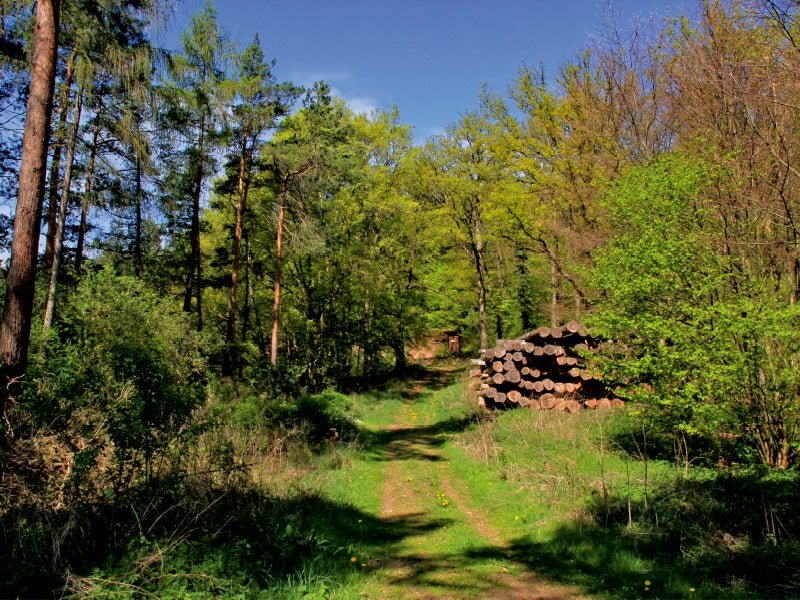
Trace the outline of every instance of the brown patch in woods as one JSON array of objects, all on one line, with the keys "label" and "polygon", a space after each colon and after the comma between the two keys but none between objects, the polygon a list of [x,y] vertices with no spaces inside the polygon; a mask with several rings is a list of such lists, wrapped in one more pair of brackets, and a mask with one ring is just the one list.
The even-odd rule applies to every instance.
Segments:
[{"label": "brown patch in woods", "polygon": [[[469,589],[457,586],[447,587],[448,572],[463,578],[464,564],[451,559],[433,556],[426,546],[425,534],[421,533],[412,542],[415,547],[414,555],[401,555],[382,561],[382,570],[389,583],[388,588],[383,585],[383,592],[393,594],[376,596],[382,600],[392,597],[425,600],[470,598],[521,600],[563,600],[583,598],[575,588],[544,583],[532,573],[513,574],[505,567],[488,577],[484,576]],[[431,444],[429,434],[423,432],[423,428],[407,427],[402,424],[406,415],[400,412],[387,430],[395,434],[387,447],[387,463],[384,469],[385,481],[382,495],[381,518],[388,522],[408,519],[433,521],[433,515],[427,515],[426,499],[404,481],[402,454],[411,452],[438,461],[436,468],[442,490],[467,517],[467,522],[487,543],[507,555],[511,564],[513,559],[507,542],[492,526],[485,509],[475,507],[465,485],[455,478],[443,454]],[[429,372],[425,378],[416,382],[409,392],[409,403],[428,390],[437,391],[448,383],[454,370],[441,369]],[[419,573],[438,572],[439,587],[446,588],[436,595],[424,583],[414,586]],[[403,585],[393,589],[392,582]]]}]

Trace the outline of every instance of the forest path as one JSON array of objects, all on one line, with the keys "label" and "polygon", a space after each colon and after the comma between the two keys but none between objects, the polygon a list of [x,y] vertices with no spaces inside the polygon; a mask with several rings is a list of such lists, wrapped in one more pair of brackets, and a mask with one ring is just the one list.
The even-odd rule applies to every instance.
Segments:
[{"label": "forest path", "polygon": [[477,504],[471,496],[468,483],[454,470],[448,459],[446,449],[455,433],[467,425],[466,420],[437,417],[437,408],[441,403],[440,392],[464,372],[462,368],[439,368],[431,371],[410,389],[401,408],[377,434],[381,440],[384,480],[379,518],[388,527],[407,532],[400,540],[387,544],[386,553],[374,560],[372,577],[363,597],[377,599],[455,599],[563,600],[581,597],[578,590],[542,581],[521,562],[515,561],[509,541],[492,525],[488,509]]}]

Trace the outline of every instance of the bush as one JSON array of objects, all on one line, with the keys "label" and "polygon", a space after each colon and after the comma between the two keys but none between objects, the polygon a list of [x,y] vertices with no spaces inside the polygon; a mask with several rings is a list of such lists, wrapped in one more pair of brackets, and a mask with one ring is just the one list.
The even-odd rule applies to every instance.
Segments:
[{"label": "bush", "polygon": [[181,313],[134,278],[117,276],[108,269],[82,279],[76,291],[66,300],[61,317],[45,348],[29,369],[13,415],[15,443],[5,457],[2,502],[4,555],[13,557],[4,580],[15,579],[17,566],[24,563],[35,572],[57,572],[62,565],[90,553],[92,548],[110,545],[115,535],[111,521],[123,519],[124,506],[131,503],[135,489],[147,489],[161,463],[171,469],[171,454],[188,435],[187,421],[204,396],[204,361],[200,353],[201,341]]}]

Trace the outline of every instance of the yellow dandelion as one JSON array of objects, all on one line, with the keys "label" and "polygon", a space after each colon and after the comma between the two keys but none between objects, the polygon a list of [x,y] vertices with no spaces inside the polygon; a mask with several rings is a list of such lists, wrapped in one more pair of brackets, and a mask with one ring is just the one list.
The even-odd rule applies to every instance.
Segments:
[{"label": "yellow dandelion", "polygon": [[362,519],[358,519],[358,523],[362,523],[363,521]]},{"label": "yellow dandelion", "polygon": [[366,567],[366,563],[361,563],[361,567],[364,568],[362,567]]},{"label": "yellow dandelion", "polygon": [[649,591],[650,589],[650,588],[646,586],[644,589],[645,591]]},{"label": "yellow dandelion", "polygon": [[650,586],[651,584],[652,583],[648,580],[647,579],[644,583],[645,586]]},{"label": "yellow dandelion", "polygon": [[516,515],[515,517],[515,521],[518,521],[520,519],[519,515]]},{"label": "yellow dandelion", "polygon": [[351,563],[355,563],[357,560],[358,559],[354,556],[352,557],[351,557],[350,561]]},{"label": "yellow dandelion", "polygon": [[693,593],[695,592],[695,588],[691,587],[689,591],[691,592],[689,593]]}]

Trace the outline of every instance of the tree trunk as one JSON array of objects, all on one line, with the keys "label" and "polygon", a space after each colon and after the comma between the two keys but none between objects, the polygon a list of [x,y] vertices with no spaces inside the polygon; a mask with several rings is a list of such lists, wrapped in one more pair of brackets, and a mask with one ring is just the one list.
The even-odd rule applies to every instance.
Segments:
[{"label": "tree trunk", "polygon": [[276,249],[274,287],[273,324],[271,338],[271,344],[270,361],[272,365],[277,365],[277,360],[279,322],[280,299],[281,287],[282,255],[282,238],[285,216],[285,203],[287,195],[288,183],[291,175],[288,174],[283,178],[279,202],[276,241]]},{"label": "tree trunk", "polygon": [[[250,301],[252,294],[251,269],[250,271],[251,258],[249,242],[249,238],[246,229],[243,233],[245,248],[245,290],[244,305],[242,311],[242,316],[241,339],[243,343],[247,341],[250,322]],[[243,372],[244,362],[243,357],[240,357],[238,363],[238,375],[241,379]]]},{"label": "tree trunk", "polygon": [[202,193],[202,185],[204,174],[205,114],[201,119],[197,148],[198,153],[193,194],[193,200],[190,237],[190,254],[187,269],[185,286],[183,310],[188,313],[192,311],[191,304],[192,297],[196,286],[196,306],[198,319],[197,326],[198,331],[202,331],[203,325],[201,294],[201,264],[199,216],[200,212],[200,201]]},{"label": "tree trunk", "polygon": [[246,169],[247,140],[245,136],[239,160],[238,196],[235,219],[235,225],[233,245],[233,264],[231,272],[231,283],[229,299],[229,309],[226,340],[228,345],[228,352],[223,367],[223,375],[232,376],[237,362],[237,353],[235,349],[236,337],[237,302],[237,291],[238,275],[241,253],[241,244],[243,232],[243,217],[246,207],[247,187],[245,175]]},{"label": "tree trunk", "polygon": [[484,278],[483,255],[481,242],[479,236],[476,241],[473,241],[473,254],[478,280],[478,297],[480,340],[481,352],[484,352],[488,347],[488,331],[486,309],[486,287]]},{"label": "tree trunk", "polygon": [[[43,325],[43,334],[47,333],[52,326],[54,315],[55,300],[58,276],[61,262],[61,256],[66,219],[68,212],[69,196],[71,184],[71,171],[74,159],[82,110],[83,94],[83,88],[81,88],[76,99],[76,112],[67,152],[63,186],[54,243],[53,261],[51,271]],[[44,349],[46,334],[41,342]]]},{"label": "tree trunk", "polygon": [[7,288],[0,335],[0,355],[5,366],[5,377],[8,383],[23,374],[27,365],[33,304],[36,265],[45,179],[57,56],[60,0],[39,0],[36,4],[36,22],[33,47],[33,62],[25,122],[19,180],[18,199],[15,216],[10,262],[7,277]]},{"label": "tree trunk", "polygon": [[64,87],[61,100],[59,119],[55,136],[53,157],[51,162],[49,183],[48,208],[46,219],[47,227],[45,252],[42,261],[42,269],[47,270],[52,269],[55,244],[59,199],[60,165],[66,138],[67,118],[69,109],[73,69],[76,52],[74,48],[67,62],[63,85]]},{"label": "tree trunk", "polygon": [[82,274],[83,253],[87,228],[88,212],[91,197],[93,181],[93,175],[97,151],[100,128],[100,114],[103,107],[99,106],[97,111],[88,164],[83,200],[82,204],[80,222],[76,247],[75,264],[75,269],[78,276]]},{"label": "tree trunk", "polygon": [[135,168],[136,185],[135,192],[135,229],[134,252],[134,261],[135,277],[140,278],[143,270],[142,261],[142,176],[141,159],[137,153]]},{"label": "tree trunk", "polygon": [[288,197],[288,184],[295,177],[301,177],[313,169],[316,165],[311,157],[300,169],[287,171],[282,180],[279,202],[276,241],[276,257],[274,283],[273,323],[271,337],[270,361],[272,365],[277,364],[278,338],[282,266],[282,238],[285,216],[286,201]]}]

